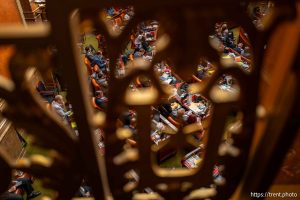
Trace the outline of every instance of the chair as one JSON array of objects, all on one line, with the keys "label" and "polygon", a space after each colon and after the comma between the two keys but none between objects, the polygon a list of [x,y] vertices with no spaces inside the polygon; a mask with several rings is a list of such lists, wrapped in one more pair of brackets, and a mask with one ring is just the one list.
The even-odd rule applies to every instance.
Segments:
[{"label": "chair", "polygon": [[95,101],[96,99],[96,97],[92,97],[91,103],[92,103],[93,108],[98,109],[96,110],[104,111],[102,108],[97,105]]},{"label": "chair", "polygon": [[91,75],[92,73],[92,67],[90,62],[87,57],[84,58],[84,62],[85,64],[87,69],[88,75]]},{"label": "chair", "polygon": [[52,106],[51,103],[47,102],[46,105],[45,105],[47,110],[52,110]]},{"label": "chair", "polygon": [[201,82],[203,81],[194,75],[192,75],[192,79],[196,82]]},{"label": "chair", "polygon": [[168,119],[168,121],[170,121],[173,125],[177,127],[177,128],[180,127],[181,123],[178,122],[170,116],[166,119]]},{"label": "chair", "polygon": [[46,100],[50,103],[54,98],[54,97],[56,94],[57,93],[53,90],[48,90],[45,85],[42,81],[39,81],[36,87],[37,92]]},{"label": "chair", "polygon": [[102,90],[102,89],[101,85],[98,84],[95,79],[91,78],[91,85],[92,91],[95,96],[96,92],[96,91],[101,90]]}]

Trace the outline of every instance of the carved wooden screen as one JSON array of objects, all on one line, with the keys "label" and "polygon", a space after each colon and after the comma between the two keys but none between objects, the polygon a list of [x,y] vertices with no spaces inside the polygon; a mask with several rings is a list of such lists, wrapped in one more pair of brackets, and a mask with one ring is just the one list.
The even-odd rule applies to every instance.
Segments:
[{"label": "carved wooden screen", "polygon": [[[207,1],[168,1],[136,1],[122,0],[111,1],[107,0],[99,1],[95,0],[85,1],[80,0],[66,1],[49,0],[46,4],[49,24],[30,26],[26,29],[22,27],[3,27],[0,31],[1,44],[15,44],[15,52],[10,61],[11,80],[1,80],[0,95],[7,102],[8,107],[3,114],[17,126],[24,129],[35,137],[37,145],[52,150],[49,158],[34,156],[14,164],[2,154],[0,158],[1,174],[1,193],[5,190],[10,180],[10,172],[12,168],[27,170],[36,176],[45,179],[45,184],[59,192],[58,199],[70,199],[80,186],[82,178],[86,175],[94,191],[95,199],[132,199],[190,199],[229,199],[237,187],[245,171],[254,130],[260,76],[266,42],[281,17],[293,14],[293,2],[282,3],[278,2],[274,10],[274,18],[268,23],[263,31],[258,31],[245,11],[249,1],[221,1],[217,0]],[[149,134],[151,130],[151,106],[162,102],[163,97],[167,96],[169,91],[163,87],[154,73],[154,65],[168,58],[173,62],[176,72],[184,78],[190,77],[193,73],[200,57],[207,58],[217,66],[217,70],[205,84],[196,84],[190,89],[196,92],[200,92],[212,102],[213,110],[204,158],[201,167],[193,170],[168,170],[159,168],[153,160],[153,154],[158,150],[151,147]],[[80,27],[79,18],[81,14],[106,37],[110,62],[109,97],[108,107],[105,114],[93,114],[88,99],[88,88],[76,44]],[[45,52],[48,45],[55,45],[60,55],[60,64],[64,66],[63,71],[68,87],[68,94],[72,102],[80,134],[78,138],[43,106],[31,87],[28,77],[31,72],[30,66],[35,66],[42,75],[53,68],[50,58]],[[157,52],[152,62],[141,61],[135,63],[135,70],[122,78],[115,78],[116,63],[132,30],[141,22],[147,20],[155,20],[159,22],[163,33],[157,42]],[[214,24],[224,20],[241,24],[247,33],[252,45],[252,70],[249,74],[233,64],[221,62],[217,49],[212,48],[217,44],[208,38],[214,30]],[[99,15],[101,9],[111,6],[129,6],[133,6],[135,14],[120,35],[116,36],[111,34]],[[120,111],[123,106],[135,106],[137,110],[137,129],[139,134],[138,145],[135,149],[123,149],[124,138],[121,130],[117,130],[116,125]],[[225,127],[225,117],[232,111],[242,113],[242,129],[238,132],[234,132],[230,144],[221,142]],[[240,93],[236,96],[221,91],[214,87],[222,74],[231,74],[239,82]],[[127,92],[127,88],[132,80],[141,75],[147,76],[153,83],[156,89],[139,94]],[[166,145],[177,148],[185,147],[188,135],[193,132],[193,125],[179,130]],[[97,153],[93,130],[97,127],[104,128],[106,152],[103,158]],[[132,168],[139,169],[139,182],[129,191],[123,190],[127,180],[122,178],[126,172]],[[212,176],[213,166],[216,161],[225,166],[224,176],[226,180],[225,184],[214,183]],[[150,187],[156,191],[150,194],[142,194],[143,188]],[[114,160],[123,155],[124,163],[117,165]],[[132,189],[137,191],[133,196]]]}]

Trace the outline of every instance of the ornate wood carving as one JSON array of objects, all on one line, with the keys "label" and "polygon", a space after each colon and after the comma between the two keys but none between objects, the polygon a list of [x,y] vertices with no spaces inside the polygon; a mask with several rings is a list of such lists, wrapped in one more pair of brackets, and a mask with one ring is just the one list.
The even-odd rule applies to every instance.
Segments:
[{"label": "ornate wood carving", "polygon": [[[222,1],[199,1],[195,0],[187,1],[131,1],[127,0],[105,1],[92,0],[88,2],[80,0],[64,1],[49,0],[46,5],[49,24],[31,26],[26,29],[19,27],[5,27],[0,30],[0,44],[14,44],[18,47],[10,62],[10,72],[13,80],[1,80],[0,95],[9,105],[3,114],[15,124],[34,136],[39,146],[53,151],[48,158],[35,156],[14,165],[0,156],[0,168],[9,173],[11,167],[29,171],[36,176],[44,178],[46,184],[58,192],[58,199],[70,199],[79,187],[83,176],[87,177],[93,188],[96,199],[108,199],[109,195],[115,199],[159,199],[158,195],[165,199],[228,199],[233,193],[244,175],[255,125],[259,83],[265,45],[276,24],[284,17],[293,14],[293,4],[279,2],[274,13],[278,15],[268,25],[264,31],[257,31],[245,12],[248,1],[241,2],[236,0]],[[193,92],[200,92],[212,102],[213,110],[204,158],[200,168],[187,171],[182,169],[174,170],[160,169],[153,160],[154,153],[158,150],[151,147],[150,138],[151,125],[150,106],[161,102],[168,92],[160,83],[154,72],[154,65],[167,58],[173,61],[175,70],[184,78],[191,77],[200,57],[204,57],[212,61],[217,67],[216,73],[204,84],[196,84],[193,88]],[[105,120],[101,120],[103,116],[93,114],[88,100],[88,87],[76,46],[79,30],[79,18],[81,11],[106,38],[110,62],[109,99]],[[68,86],[68,93],[73,105],[77,124],[80,133],[78,137],[42,105],[38,96],[34,93],[29,81],[30,66],[36,66],[37,70],[44,74],[51,69],[50,59],[45,52],[48,44],[56,44]],[[213,32],[214,24],[223,20],[230,20],[242,25],[249,37],[252,44],[252,72],[247,73],[234,65],[225,66],[220,60],[220,56],[210,43],[209,36]],[[116,62],[128,39],[131,31],[141,22],[149,19],[158,21],[163,32],[161,39],[163,45],[158,45],[157,53],[152,62],[140,61],[135,62],[135,70],[122,78],[115,78]],[[109,6],[133,5],[136,14],[118,37],[111,35],[103,21],[99,18],[98,11]],[[123,107],[134,105],[137,109],[137,128],[139,136],[137,149],[124,149],[124,140],[118,137],[116,123]],[[241,132],[232,134],[232,143],[221,143],[225,127],[225,118],[232,111],[243,113]],[[151,98],[146,99],[137,99],[137,94],[128,93],[127,88],[131,81],[141,75],[147,76],[153,83],[154,89],[146,92]],[[214,86],[223,73],[232,75],[239,82],[240,92],[236,98],[225,92],[221,92]],[[187,145],[186,138],[190,134],[189,129],[180,129],[161,149],[167,147],[181,148]],[[133,195],[131,191],[124,191],[125,180],[124,173],[133,168],[137,170],[140,178],[138,184],[134,187],[138,192]],[[102,158],[97,152],[94,139],[94,128],[104,128],[106,143],[106,154]],[[225,167],[224,175],[227,184],[214,183],[212,176],[213,166],[216,161]],[[117,165],[114,159],[122,153],[126,157],[124,164]],[[157,193],[141,194],[145,187],[151,187]],[[0,184],[0,191],[4,191],[8,181]],[[2,180],[8,180],[7,176]]]}]

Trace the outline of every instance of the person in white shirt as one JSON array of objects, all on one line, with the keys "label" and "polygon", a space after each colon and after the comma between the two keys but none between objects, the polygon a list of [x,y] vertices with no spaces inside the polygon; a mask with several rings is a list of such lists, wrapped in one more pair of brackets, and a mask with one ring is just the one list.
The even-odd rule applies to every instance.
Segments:
[{"label": "person in white shirt", "polygon": [[56,95],[53,102],[51,104],[52,108],[59,116],[65,120],[66,120],[70,113],[71,112],[66,112],[65,109],[65,104],[62,96],[60,95]]}]

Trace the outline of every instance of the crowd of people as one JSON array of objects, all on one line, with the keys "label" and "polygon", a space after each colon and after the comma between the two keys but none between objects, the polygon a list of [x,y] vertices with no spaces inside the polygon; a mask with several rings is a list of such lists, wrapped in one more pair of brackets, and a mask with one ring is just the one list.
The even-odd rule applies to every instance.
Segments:
[{"label": "crowd of people", "polygon": [[238,31],[238,35],[235,36],[232,30],[228,28],[228,27],[227,23],[223,22],[221,23],[216,23],[215,28],[215,34],[211,37],[216,37],[220,42],[220,50],[224,52],[223,58],[232,58],[240,67],[246,71],[251,71],[251,49],[249,45],[248,38],[247,34],[245,33],[241,27],[237,27],[241,30]]}]

